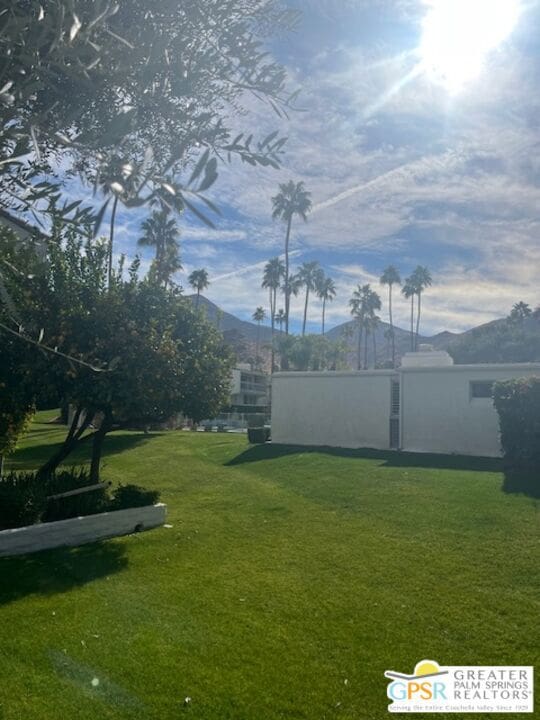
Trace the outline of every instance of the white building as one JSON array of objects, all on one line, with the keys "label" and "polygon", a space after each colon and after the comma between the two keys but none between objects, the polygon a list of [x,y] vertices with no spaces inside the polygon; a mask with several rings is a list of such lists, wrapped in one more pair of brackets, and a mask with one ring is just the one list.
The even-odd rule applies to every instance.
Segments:
[{"label": "white building", "polygon": [[455,365],[448,353],[421,349],[418,353],[407,353],[399,370],[348,371],[344,372],[279,372],[272,376],[272,439],[273,443],[354,448],[399,449],[406,451],[500,457],[499,422],[490,394],[494,382],[520,377],[540,376],[540,364],[495,364]]}]

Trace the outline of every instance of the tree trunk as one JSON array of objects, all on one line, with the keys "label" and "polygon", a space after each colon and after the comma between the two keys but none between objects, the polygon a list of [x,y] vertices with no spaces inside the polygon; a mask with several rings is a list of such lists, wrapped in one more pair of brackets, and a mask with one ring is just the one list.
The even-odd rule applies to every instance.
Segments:
[{"label": "tree trunk", "polygon": [[256,346],[256,367],[258,367],[259,350],[260,340],[260,321],[258,321],[257,325]]},{"label": "tree trunk", "polygon": [[363,328],[361,324],[359,324],[358,329],[358,337],[357,360],[357,369],[360,370],[362,369],[362,361],[361,348],[362,342]]},{"label": "tree trunk", "polygon": [[373,367],[375,370],[377,362],[376,349],[376,331],[375,328],[372,334],[373,344]]},{"label": "tree trunk", "polygon": [[100,468],[103,445],[105,437],[111,428],[112,424],[112,419],[110,413],[105,413],[100,426],[98,430],[96,430],[93,437],[90,472],[90,479],[93,485],[100,482]]},{"label": "tree trunk", "polygon": [[196,309],[200,308],[199,307],[200,289],[198,288],[197,287],[196,305]]},{"label": "tree trunk", "polygon": [[410,331],[411,335],[411,351],[414,351],[414,295],[415,294],[411,295],[411,317],[410,319],[411,327]]},{"label": "tree trunk", "polygon": [[285,331],[287,336],[289,333],[289,322],[290,300],[290,288],[289,265],[289,246],[292,217],[288,218],[285,242]]},{"label": "tree trunk", "polygon": [[323,298],[322,317],[322,334],[324,337],[325,333],[325,308],[326,298]]},{"label": "tree trunk", "polygon": [[118,202],[118,196],[115,196],[112,209],[110,224],[109,246],[108,251],[108,286],[110,289],[112,277],[113,251],[114,235],[114,230],[115,220]]},{"label": "tree trunk", "polygon": [[416,329],[415,349],[416,351],[418,350],[419,328],[420,324],[421,306],[421,291],[419,291],[418,294],[417,320]]},{"label": "tree trunk", "polygon": [[4,455],[2,454],[0,454],[0,480],[2,479],[4,470]]},{"label": "tree trunk", "polygon": [[309,296],[309,287],[307,287],[306,290],[306,294],[304,312],[303,321],[302,332],[302,336],[306,335],[305,334],[306,323],[307,319],[307,315]]},{"label": "tree trunk", "polygon": [[270,301],[271,323],[271,375],[274,371],[275,350],[274,347],[275,323],[275,316],[276,294],[276,288],[270,288],[269,292],[270,294]]},{"label": "tree trunk", "polygon": [[87,411],[84,419],[78,428],[77,426],[83,411],[83,407],[77,407],[68,433],[62,445],[50,459],[39,468],[36,475],[43,478],[55,471],[62,461],[67,458],[74,449],[83,434],[90,424],[93,416],[92,412]]},{"label": "tree trunk", "polygon": [[366,327],[366,333],[364,347],[364,369],[367,370],[368,368],[368,345],[369,335],[369,331]]},{"label": "tree trunk", "polygon": [[395,368],[395,342],[393,322],[392,305],[392,285],[390,282],[389,289],[389,313],[390,327],[391,337],[392,359],[392,367]]}]

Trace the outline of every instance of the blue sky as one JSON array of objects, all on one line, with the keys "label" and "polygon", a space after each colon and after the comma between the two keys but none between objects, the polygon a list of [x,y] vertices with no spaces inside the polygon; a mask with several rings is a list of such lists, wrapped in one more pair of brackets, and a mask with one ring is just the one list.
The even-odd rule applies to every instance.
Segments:
[{"label": "blue sky", "polygon": [[[328,326],[349,320],[348,300],[356,284],[370,282],[376,287],[381,270],[391,262],[406,276],[418,263],[430,267],[435,282],[424,298],[423,332],[459,331],[508,313],[513,303],[522,299],[536,306],[540,301],[538,270],[540,263],[540,132],[540,40],[540,7],[537,1],[524,3],[510,33],[484,56],[480,71],[457,89],[429,68],[419,50],[432,4],[419,0],[297,0],[304,15],[296,34],[272,47],[276,55],[288,68],[292,88],[301,87],[300,105],[304,110],[283,121],[254,99],[246,100],[251,113],[235,121],[239,128],[263,133],[277,128],[289,137],[282,171],[275,171],[236,164],[221,167],[219,179],[208,194],[224,213],[213,232],[188,215],[181,219],[183,272],[176,279],[182,285],[193,268],[206,267],[212,282],[205,295],[229,311],[247,320],[257,305],[267,305],[267,294],[259,288],[264,261],[283,251],[284,226],[271,220],[271,199],[280,181],[303,180],[312,194],[314,209],[307,223],[296,222],[292,238],[293,264],[316,259],[336,281],[338,296],[328,309]],[[120,215],[117,248],[133,256],[141,217],[125,212]],[[519,0],[490,0],[488,13],[473,13],[467,30],[482,40],[498,4],[515,11]],[[450,47],[450,69],[469,66],[460,39]],[[396,323],[407,327],[408,303],[396,300]],[[309,330],[320,331],[320,306],[314,301],[309,316]],[[292,305],[293,329],[299,329],[302,299]],[[468,7],[480,7],[487,0],[469,0]]]}]

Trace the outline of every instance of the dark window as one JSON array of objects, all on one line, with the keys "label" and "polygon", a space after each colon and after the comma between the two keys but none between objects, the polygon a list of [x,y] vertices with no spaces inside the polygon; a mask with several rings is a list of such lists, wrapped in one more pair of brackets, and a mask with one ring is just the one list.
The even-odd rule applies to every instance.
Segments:
[{"label": "dark window", "polygon": [[492,398],[494,381],[470,381],[470,398]]},{"label": "dark window", "polygon": [[390,418],[390,449],[399,449],[399,418]]},{"label": "dark window", "polygon": [[391,386],[391,415],[395,416],[399,416],[400,406],[400,386],[399,381],[392,381]]}]

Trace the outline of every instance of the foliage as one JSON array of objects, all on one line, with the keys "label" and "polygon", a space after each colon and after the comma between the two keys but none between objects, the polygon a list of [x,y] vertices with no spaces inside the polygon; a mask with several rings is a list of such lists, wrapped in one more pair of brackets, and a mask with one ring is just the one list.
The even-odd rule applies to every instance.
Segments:
[{"label": "foliage", "polygon": [[272,218],[281,220],[286,223],[286,230],[284,252],[285,259],[284,280],[285,310],[285,331],[287,335],[289,331],[290,297],[292,292],[289,264],[289,251],[292,220],[296,215],[305,221],[312,208],[311,193],[306,190],[303,182],[294,183],[291,179],[288,183],[281,183],[277,195],[272,198]]},{"label": "foliage", "polygon": [[155,504],[159,501],[160,493],[156,490],[149,490],[133,484],[121,485],[114,490],[108,510],[112,511],[138,507],[142,507]]},{"label": "foliage", "polygon": [[46,503],[46,487],[38,481],[34,472],[10,473],[0,477],[0,530],[31,525],[38,521],[44,511]]},{"label": "foliage", "polygon": [[494,402],[499,416],[502,448],[504,452],[505,463],[507,467],[517,470],[535,470],[538,478],[538,468],[540,468],[540,377],[529,377],[497,382],[494,387]]},{"label": "foliage", "polygon": [[[206,221],[206,217],[192,202],[213,183],[217,176],[217,157],[239,157],[243,162],[278,167],[284,140],[275,131],[257,143],[249,132],[237,132],[234,118],[243,114],[248,93],[265,101],[280,114],[293,104],[295,95],[286,95],[284,69],[265,52],[265,40],[277,32],[293,28],[298,14],[285,9],[278,0],[231,0],[223,4],[214,0],[161,1],[157,12],[148,0],[119,3],[106,0],[90,3],[80,0],[52,0],[46,2],[19,0],[0,4],[3,27],[0,42],[2,66],[0,152],[1,204],[20,210],[38,210],[53,202],[64,217],[85,221],[91,217],[78,200],[60,206],[59,156],[63,173],[78,174],[108,195],[97,217],[98,224],[112,198],[131,208],[158,199],[178,209],[185,207]],[[191,171],[183,184],[178,179],[191,164]]]},{"label": "foliage", "polygon": [[[113,277],[113,283],[107,288],[107,248],[105,242],[80,239],[71,227],[49,239],[47,246],[49,260],[43,272],[33,278],[27,278],[15,288],[25,305],[27,315],[32,321],[27,330],[65,355],[52,358],[43,358],[37,345],[27,363],[28,372],[51,384],[59,397],[74,405],[77,412],[63,447],[46,470],[50,471],[68,453],[96,414],[101,414],[102,420],[94,437],[97,464],[103,436],[116,424],[162,421],[180,411],[197,421],[215,415],[227,398],[231,361],[221,335],[192,309],[192,305],[177,292],[137,278],[137,262],[130,268],[128,280],[121,280],[121,267]],[[85,360],[82,365],[65,360],[65,356]],[[97,478],[97,467],[92,472]]]},{"label": "foliage", "polygon": [[344,366],[347,349],[346,344],[342,341],[333,342],[325,336],[312,334],[301,336],[284,336],[277,338],[277,349],[281,356],[286,358],[287,362],[293,370],[304,371],[337,370]]},{"label": "foliage", "polygon": [[536,362],[540,361],[540,320],[532,317],[523,321],[501,320],[484,325],[466,333],[460,338],[449,345],[448,350],[455,362],[461,364],[472,363]]},{"label": "foliage", "polygon": [[143,233],[138,240],[139,246],[147,246],[155,248],[155,258],[149,272],[149,277],[158,283],[167,286],[175,272],[182,269],[182,265],[180,261],[178,237],[179,229],[176,221],[166,208],[155,212],[143,222],[141,228]]}]

